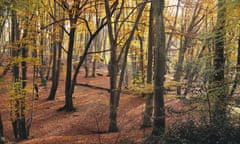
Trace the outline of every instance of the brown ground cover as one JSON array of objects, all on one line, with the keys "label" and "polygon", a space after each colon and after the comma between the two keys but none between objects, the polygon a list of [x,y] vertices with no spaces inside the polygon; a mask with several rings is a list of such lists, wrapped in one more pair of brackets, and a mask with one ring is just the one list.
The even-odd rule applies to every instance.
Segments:
[{"label": "brown ground cover", "polygon": [[[51,83],[49,81],[47,88],[40,87],[39,91],[40,95],[39,100],[35,100],[34,106],[33,121],[31,126],[29,139],[18,143],[25,144],[52,144],[69,143],[76,144],[74,143],[83,144],[114,144],[123,141],[131,141],[139,142],[151,131],[150,129],[140,130],[144,108],[145,99],[143,97],[126,93],[121,94],[118,120],[118,124],[120,129],[120,133],[107,133],[109,118],[108,114],[109,112],[109,94],[107,91],[85,87],[77,86],[74,93],[74,105],[76,109],[76,112],[69,113],[63,112],[57,112],[57,109],[64,105],[64,76],[62,75],[60,79],[59,85],[55,101],[47,101]],[[2,87],[0,91],[1,99],[0,105],[4,126],[4,132],[7,143],[15,143],[13,137],[13,133],[8,109],[6,105],[7,101],[7,96],[6,89]],[[93,78],[84,78],[84,72],[81,71],[77,81],[80,83],[87,84],[109,88],[109,77],[106,76],[107,74],[106,70],[102,69],[97,72],[104,75]],[[173,105],[177,108],[180,103],[176,100],[173,101],[169,99],[165,101],[167,105]],[[175,122],[167,117],[167,124]]]}]

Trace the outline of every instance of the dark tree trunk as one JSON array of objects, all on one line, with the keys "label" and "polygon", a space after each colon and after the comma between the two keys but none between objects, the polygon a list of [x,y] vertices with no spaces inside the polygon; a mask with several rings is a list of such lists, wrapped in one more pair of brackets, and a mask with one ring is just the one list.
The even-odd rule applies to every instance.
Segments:
[{"label": "dark tree trunk", "polygon": [[[186,50],[186,49],[183,45],[183,36],[181,35],[180,41],[180,45],[178,58],[178,62],[176,64],[176,71],[174,75],[174,80],[178,82],[180,82],[182,71],[182,66],[184,58],[184,54]],[[177,86],[176,92],[177,94],[177,96],[181,96],[181,86]],[[181,26],[181,32],[185,31],[184,30],[183,26]]]},{"label": "dark tree trunk", "polygon": [[[153,24],[153,13],[152,4],[150,10],[149,23],[149,27],[148,44],[148,56],[147,73],[147,83],[148,85],[152,84],[152,79],[153,61],[153,39],[154,41],[153,34],[153,28],[152,30]],[[145,106],[145,110],[143,119],[143,123],[141,127],[144,128],[153,126],[151,121],[153,108],[153,103],[152,99],[153,95],[152,93],[147,93],[146,96]]]},{"label": "dark tree trunk", "polygon": [[[71,87],[73,86],[71,82],[72,80],[72,56],[74,45],[74,40],[76,28],[75,27],[71,27],[70,32],[69,42],[68,46],[67,61],[66,73],[65,90],[65,104],[64,109],[68,112],[74,111],[75,109],[73,105],[73,101],[72,96],[73,92],[71,91]],[[72,23],[72,25],[77,23],[74,23],[76,22]]]},{"label": "dark tree trunk", "polygon": [[[61,30],[57,31],[60,33],[59,37],[60,41],[56,42],[54,42],[53,49],[53,57],[52,74],[52,85],[49,97],[48,96],[48,100],[54,100],[55,98],[58,86],[60,73],[61,67],[61,61],[62,49],[61,44],[62,46],[62,41],[64,36],[64,32],[62,28]],[[57,16],[57,12],[56,1],[54,1],[54,9],[55,17]],[[56,29],[54,26],[54,30],[56,33]],[[54,33],[55,37],[54,35],[55,39],[57,35]]]},{"label": "dark tree trunk", "polygon": [[224,69],[225,65],[224,48],[225,42],[224,44],[225,38],[225,27],[224,29],[225,23],[225,15],[224,0],[218,0],[218,10],[217,19],[215,43],[215,48],[214,67],[213,86],[214,89],[211,95],[216,98],[214,105],[214,107],[212,123],[218,126],[222,126],[226,121],[226,111],[227,113],[226,106],[226,88],[224,80]]},{"label": "dark tree trunk", "polygon": [[[26,101],[25,103],[26,99],[26,92],[24,93],[22,93],[22,98],[20,100],[20,104],[21,102],[20,107],[21,115],[19,121],[19,140],[27,139],[28,135],[28,131],[29,131],[26,124],[26,118],[25,120],[26,114]],[[27,62],[25,61],[28,56],[28,52],[27,48],[23,47],[21,53],[22,51],[22,55],[23,61],[21,62],[22,82],[22,89],[24,92],[27,84]]]},{"label": "dark tree trunk", "polygon": [[[16,44],[16,41],[20,39],[20,32],[17,21],[16,13],[13,9],[12,14],[12,37],[11,42],[12,40],[13,45],[16,45],[17,49],[13,49],[12,52],[12,57],[16,58],[20,56],[22,57],[21,68],[21,80],[20,77],[20,72],[19,68],[20,62],[15,62],[13,65],[13,79],[14,85],[20,85],[15,87],[16,89],[15,91],[17,95],[20,91],[21,92],[20,94],[21,96],[14,99],[13,109],[10,111],[12,111],[15,118],[15,119],[12,120],[12,124],[15,138],[18,141],[22,140],[27,139],[29,130],[26,124],[26,118],[25,120],[26,114],[26,92],[25,88],[27,83],[27,65],[26,60],[28,55],[28,51],[24,44],[22,45]],[[26,29],[23,33],[23,39],[25,39],[27,35]],[[22,48],[19,47],[21,46]]]},{"label": "dark tree trunk", "polygon": [[[108,27],[109,39],[111,47],[111,55],[109,68],[110,72],[110,114],[109,116],[110,120],[108,132],[116,132],[118,131],[117,120],[117,112],[119,104],[121,90],[124,76],[124,72],[126,67],[128,53],[130,45],[136,29],[146,3],[142,4],[138,14],[132,30],[124,45],[125,45],[124,57],[122,66],[121,67],[121,72],[118,83],[118,87],[117,85],[118,61],[118,60],[122,59],[120,54],[118,58],[116,52],[117,44],[117,35],[114,34],[114,32],[111,21],[111,12],[108,0],[105,0],[105,10],[108,23]],[[116,24],[119,18],[121,13],[118,13],[118,16],[116,16],[115,23]],[[124,1],[123,0],[121,6],[120,10],[124,5]],[[116,31],[116,29],[115,29],[115,33]]]},{"label": "dark tree trunk", "polygon": [[[56,89],[58,86],[60,76],[61,68],[62,65],[61,64],[62,51],[62,47],[60,46],[62,46],[62,42],[64,35],[64,33],[62,29],[61,32],[61,38],[60,36],[61,41],[59,42],[58,43],[58,52],[57,61],[56,76]],[[57,92],[57,89],[56,90]]]},{"label": "dark tree trunk", "polygon": [[5,143],[4,139],[4,135],[3,130],[4,129],[3,126],[1,114],[0,112],[0,144],[4,144]]},{"label": "dark tree trunk", "polygon": [[[17,117],[12,121],[12,125],[14,134],[16,140],[20,140],[24,139],[26,135],[23,134],[25,133],[22,129],[22,125],[21,123],[22,119],[21,115],[22,116],[20,111],[22,111],[23,110],[20,103],[21,103],[21,100],[18,98],[16,98],[13,106],[14,108],[13,113],[14,117]],[[12,12],[12,16],[11,23],[12,21],[11,30],[12,30],[11,37],[11,42],[17,47],[16,49],[12,49],[12,57],[16,58],[19,57],[19,45],[18,45],[15,43],[18,39],[19,41],[19,28],[18,26],[16,13],[13,9]],[[19,74],[20,76],[19,67],[19,62],[15,62],[13,65],[13,82],[15,83],[19,82]],[[17,91],[21,89],[21,87],[18,87]],[[25,121],[24,122],[25,124]]]},{"label": "dark tree trunk", "polygon": [[51,67],[52,71],[52,78],[51,80],[52,84],[50,92],[50,94],[47,99],[48,100],[53,100],[55,99],[55,95],[57,90],[57,82],[56,71],[56,67],[57,51],[57,45],[58,44],[54,43],[52,49],[53,49],[52,62],[52,69]]},{"label": "dark tree trunk", "polygon": [[232,88],[231,89],[229,96],[231,97],[231,95],[232,97],[236,89],[240,79],[240,72],[239,74],[240,70],[240,35],[239,33],[238,42],[238,48],[237,59],[236,72],[237,72],[234,79]]},{"label": "dark tree trunk", "polygon": [[[184,60],[184,56],[186,52],[188,45],[189,47],[189,42],[190,42],[192,38],[190,37],[185,36],[181,36],[180,44],[180,48],[178,57],[178,61],[176,65],[176,72],[174,76],[174,80],[178,82],[182,81],[181,80],[183,65]],[[194,11],[192,15],[191,21],[188,27],[185,26],[187,22],[183,22],[185,23],[183,25],[182,23],[181,32],[184,33],[186,29],[187,33],[197,33],[194,30],[195,27],[198,23],[199,25],[199,20],[197,20],[197,18],[199,14],[201,9],[199,8],[199,4],[197,3],[194,9]],[[181,86],[177,86],[177,95],[181,97],[179,98],[184,98],[186,97],[182,97],[181,92],[182,87]]]},{"label": "dark tree trunk", "polygon": [[[56,72],[57,70],[56,65],[57,67],[57,62],[56,64],[57,58],[57,45],[58,47],[56,40],[57,36],[56,38],[56,26],[53,26],[53,33],[54,41],[52,49],[53,49],[53,53],[52,60],[53,58],[52,67],[52,80],[51,78],[52,83],[51,90],[50,89],[50,94],[47,99],[48,100],[54,100],[55,98],[55,96],[57,89],[58,80]],[[57,12],[56,5],[56,0],[54,0],[54,15],[56,18],[56,10]]]},{"label": "dark tree trunk", "polygon": [[[48,66],[47,67],[46,80],[52,79],[51,78],[51,74],[50,76],[52,62],[53,61],[53,57],[54,56],[50,55],[48,65],[47,63]],[[53,47],[52,43],[51,46],[52,47],[50,51],[52,52],[50,53],[53,53],[52,49]]]},{"label": "dark tree trunk", "polygon": [[117,93],[117,78],[118,68],[116,58],[116,44],[114,39],[111,43],[111,56],[110,63],[109,68],[110,66],[110,73],[109,71],[110,77],[110,110],[110,122],[108,131],[111,132],[116,132],[118,131],[117,122],[117,109],[118,101],[115,100],[117,100],[119,95]]},{"label": "dark tree trunk", "polygon": [[[69,94],[65,96],[66,102],[64,103],[66,103],[64,107],[59,109],[60,111],[63,110],[69,111],[73,111],[76,109],[73,107],[72,96],[73,92],[74,94],[74,90],[77,80],[77,78],[80,68],[84,62],[85,58],[87,57],[88,51],[94,39],[104,27],[106,24],[107,23],[103,23],[94,33],[93,32],[89,38],[88,42],[86,44],[85,49],[83,55],[79,57],[79,61],[77,65],[76,69],[74,72],[73,77],[71,80],[71,75],[72,59],[72,55],[74,43],[74,36],[76,28],[74,26],[76,25],[78,16],[76,16],[76,19],[73,19],[72,24],[74,24],[70,26],[73,26],[70,31],[70,37],[68,54],[67,61],[67,73],[65,90],[65,94]],[[86,69],[87,71],[89,70],[87,69]],[[78,4],[79,6],[79,3]]]},{"label": "dark tree trunk", "polygon": [[108,28],[109,38],[111,48],[110,59],[109,67],[110,83],[110,113],[109,117],[110,121],[108,131],[111,132],[116,132],[118,131],[117,122],[117,103],[116,99],[117,95],[116,91],[117,79],[117,63],[116,48],[117,44],[116,43],[116,39],[114,39],[113,32],[113,30],[111,22],[111,11],[110,9],[108,0],[105,0],[105,9],[107,17],[108,25],[107,24]]},{"label": "dark tree trunk", "polygon": [[155,50],[155,66],[154,73],[155,71],[154,92],[154,107],[153,126],[152,135],[155,136],[159,136],[165,133],[165,120],[164,99],[164,85],[165,77],[164,79],[166,65],[165,38],[165,34],[164,19],[163,15],[164,5],[164,0],[153,0],[152,3],[153,9],[153,13],[154,21],[153,25],[156,29],[154,32],[154,41],[156,49]]},{"label": "dark tree trunk", "polygon": [[[46,69],[47,63],[46,64],[47,60],[44,60],[44,50],[42,49],[40,49],[39,56],[40,56],[40,60],[41,64],[39,70],[40,68],[39,72],[41,81],[41,86],[42,86],[46,87],[47,85],[47,83],[45,77],[44,77]],[[44,45],[44,37],[43,39],[44,36],[41,32],[41,37],[40,44],[43,45]]]},{"label": "dark tree trunk", "polygon": [[145,79],[144,66],[144,53],[143,44],[143,40],[141,36],[140,35],[138,36],[140,43],[140,60],[139,58],[140,62],[140,66],[141,76],[141,81],[143,85],[145,83]]}]

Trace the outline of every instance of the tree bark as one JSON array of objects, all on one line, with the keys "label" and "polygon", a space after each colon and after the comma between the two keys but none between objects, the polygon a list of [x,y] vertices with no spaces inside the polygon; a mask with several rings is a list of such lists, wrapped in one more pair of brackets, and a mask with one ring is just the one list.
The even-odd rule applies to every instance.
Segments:
[{"label": "tree bark", "polygon": [[[61,45],[62,47],[63,36],[64,38],[64,32],[62,28],[61,30],[59,30],[60,35],[59,36],[60,41],[54,42],[53,47],[53,57],[52,74],[52,84],[50,94],[47,99],[50,100],[54,100],[55,98],[58,86],[59,79],[61,66],[61,61],[62,49]],[[56,0],[54,2],[54,14],[56,18],[57,9],[56,6]],[[55,32],[54,32],[54,38],[57,39],[56,37],[57,35],[55,34],[56,32],[56,28],[54,25],[54,28],[53,28]],[[54,41],[56,41],[55,39]]]},{"label": "tree bark", "polygon": [[110,57],[109,71],[110,77],[110,113],[109,117],[110,121],[108,131],[111,132],[116,132],[118,131],[117,122],[117,103],[116,99],[117,95],[116,91],[117,91],[116,87],[117,83],[117,65],[116,46],[117,46],[116,42],[116,38],[114,38],[113,33],[113,31],[111,19],[111,13],[108,0],[104,0],[105,2],[105,9],[107,17],[108,25],[107,23],[108,28],[109,38],[111,48]]},{"label": "tree bark", "polygon": [[153,126],[152,135],[155,136],[159,136],[165,133],[165,120],[164,99],[164,85],[163,85],[165,80],[164,76],[166,72],[166,62],[165,35],[164,18],[163,14],[164,6],[164,0],[154,0],[152,1],[153,11],[153,16],[154,20],[153,27],[155,27],[154,33],[155,55],[155,66],[154,73],[155,71],[154,92],[154,107]]},{"label": "tree bark", "polygon": [[237,59],[236,72],[237,72],[234,79],[232,88],[231,88],[229,96],[232,97],[236,89],[240,79],[240,35],[239,33],[238,42],[238,48]]},{"label": "tree bark", "polygon": [[[72,85],[71,80],[72,82],[72,56],[74,44],[74,40],[76,28],[75,27],[71,27],[70,32],[69,42],[68,46],[67,61],[66,73],[65,90],[65,105],[64,107],[67,112],[70,112],[75,110],[74,105],[73,107],[72,93],[71,89]],[[73,25],[77,23],[73,22],[72,25]]]},{"label": "tree bark", "polygon": [[3,126],[1,114],[0,112],[0,144],[4,144],[5,143],[4,139]]},{"label": "tree bark", "polygon": [[[11,40],[12,44],[16,46],[17,47],[16,49],[12,49],[11,54],[11,55],[13,58],[17,58],[19,56],[19,52],[18,45],[15,44],[16,41],[19,40],[19,28],[18,26],[16,13],[13,9],[12,11],[11,26]],[[12,110],[10,111],[14,111],[13,114],[16,118],[17,119],[12,120],[12,124],[14,135],[16,140],[18,140],[22,139],[20,133],[21,135],[20,124],[20,118],[19,120],[20,115],[20,111],[19,107],[20,103],[19,99],[14,99],[15,103],[13,106],[16,110]],[[19,82],[19,63],[17,62],[16,61],[13,65],[13,83],[15,83]],[[14,1],[13,1],[14,3],[16,2]],[[19,89],[20,88],[16,89],[19,90]]]},{"label": "tree bark", "polygon": [[227,119],[226,112],[227,112],[226,107],[226,88],[224,80],[224,69],[225,65],[224,48],[225,42],[224,44],[225,38],[225,27],[224,29],[225,23],[225,10],[224,6],[225,0],[218,0],[218,8],[217,19],[215,43],[215,48],[214,67],[213,86],[214,90],[212,92],[211,96],[213,96],[215,101],[212,119],[212,123],[216,125],[217,126],[221,126],[225,123]]},{"label": "tree bark", "polygon": [[[51,81],[52,83],[51,87],[50,94],[47,99],[48,100],[54,100],[55,98],[55,96],[57,88],[57,82],[56,71],[56,67],[57,51],[57,45],[55,41],[52,46],[53,51],[52,60],[52,69],[51,67],[52,71],[52,77]],[[54,36],[56,32],[54,29]]]},{"label": "tree bark", "polygon": [[[26,91],[25,89],[27,85],[27,64],[26,60],[28,56],[28,49],[27,49],[24,44],[23,47],[21,50],[23,60],[22,60],[21,64],[21,68],[22,78],[21,82],[22,88],[21,86],[22,91],[25,91],[22,94],[22,98],[20,98],[20,109],[21,113],[19,123],[19,136],[20,134],[19,140],[27,139],[29,131],[26,124]],[[23,38],[23,39],[26,38],[27,34],[27,31],[24,31]]]},{"label": "tree bark", "polygon": [[[153,34],[153,28],[152,30],[153,24],[153,9],[151,4],[149,15],[149,26],[148,43],[148,56],[147,73],[147,83],[148,85],[152,84],[152,79],[153,61],[153,39],[154,41]],[[153,103],[152,99],[153,95],[152,93],[148,93],[147,95],[146,93],[145,110],[143,120],[142,128],[150,127],[152,126],[152,122],[151,122],[153,107]]]},{"label": "tree bark", "polygon": [[[182,74],[183,64],[186,51],[190,41],[193,38],[181,35],[180,48],[179,54],[178,57],[178,61],[176,65],[176,71],[174,76],[174,80],[178,82],[180,82]],[[188,34],[192,33],[196,33],[194,31],[195,26],[199,23],[199,20],[197,20],[199,14],[201,9],[200,8],[198,3],[197,3],[194,9],[192,16],[191,21],[187,29],[186,30],[185,26],[187,22],[185,20],[181,27],[181,33],[184,33],[185,31],[185,29]],[[181,86],[177,86],[177,95],[181,97],[179,98],[184,98],[186,97],[182,97],[181,92],[182,87]]]},{"label": "tree bark", "polygon": [[[124,53],[122,53],[124,55],[122,63],[120,77],[119,76],[118,86],[117,83],[118,63],[121,58],[121,53],[120,54],[118,58],[117,55],[117,35],[119,34],[115,33],[118,31],[117,28],[116,24],[118,21],[121,14],[121,10],[116,17],[114,22],[115,26],[114,29],[111,22],[111,15],[112,13],[110,9],[109,2],[108,0],[105,0],[105,10],[108,23],[108,27],[109,39],[111,48],[110,65],[109,64],[110,75],[110,120],[108,132],[116,132],[118,131],[117,120],[117,111],[119,104],[121,90],[124,76],[124,72],[126,67],[127,59],[129,48],[131,44],[132,39],[136,30],[143,11],[145,7],[146,3],[144,1],[142,4],[138,12],[138,14],[134,23],[134,25],[131,32],[129,36],[123,45],[122,49],[124,50]],[[123,1],[120,8],[122,11],[122,9],[124,5],[124,1]]]}]

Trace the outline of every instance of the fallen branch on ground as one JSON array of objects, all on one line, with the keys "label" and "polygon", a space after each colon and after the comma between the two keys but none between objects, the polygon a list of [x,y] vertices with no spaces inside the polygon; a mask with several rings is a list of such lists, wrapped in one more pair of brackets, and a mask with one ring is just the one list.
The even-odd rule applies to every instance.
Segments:
[{"label": "fallen branch on ground", "polygon": [[76,86],[82,86],[96,89],[104,90],[110,92],[110,89],[108,88],[101,87],[87,84],[76,83]]}]

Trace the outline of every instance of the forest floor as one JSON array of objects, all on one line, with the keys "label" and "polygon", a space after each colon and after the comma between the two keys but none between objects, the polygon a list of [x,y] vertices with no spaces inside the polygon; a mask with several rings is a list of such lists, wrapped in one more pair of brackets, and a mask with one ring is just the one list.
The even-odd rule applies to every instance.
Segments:
[{"label": "forest floor", "polygon": [[[54,101],[46,101],[50,91],[51,82],[49,81],[46,88],[40,86],[39,92],[40,94],[39,99],[34,102],[34,109],[32,125],[30,131],[29,139],[18,143],[23,144],[69,144],[108,144],[127,143],[131,141],[140,142],[151,132],[151,129],[140,129],[144,110],[145,99],[139,95],[137,95],[126,93],[121,94],[118,118],[118,125],[121,132],[115,133],[106,133],[108,129],[109,115],[109,94],[107,91],[96,89],[80,86],[76,86],[73,96],[74,105],[76,109],[76,112],[69,113],[63,112],[57,112],[57,109],[63,106],[65,98],[64,95],[64,76],[62,75],[60,79],[58,90]],[[8,144],[15,143],[9,113],[9,109],[7,106],[7,97],[6,88],[1,87],[0,92],[1,97],[0,108],[3,120],[5,140]],[[97,69],[97,73],[103,74],[103,76],[97,76],[94,78],[84,78],[84,72],[80,71],[78,78],[78,83],[86,84],[109,88],[109,76],[108,78],[106,69]],[[165,100],[165,104],[171,106],[176,109],[182,108],[182,103],[176,99],[170,98]],[[166,120],[168,126],[182,118],[176,117],[167,117]]]}]

